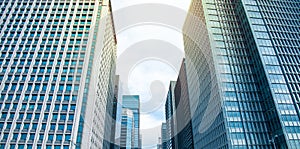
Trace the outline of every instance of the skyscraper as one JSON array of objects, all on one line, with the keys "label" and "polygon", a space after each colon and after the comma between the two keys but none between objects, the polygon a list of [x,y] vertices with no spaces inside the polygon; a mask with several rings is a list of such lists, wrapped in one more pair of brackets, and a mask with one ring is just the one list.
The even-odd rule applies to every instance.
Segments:
[{"label": "skyscraper", "polygon": [[176,136],[178,141],[177,143],[178,149],[193,149],[194,147],[193,140],[193,136],[191,120],[189,97],[187,81],[186,72],[185,60],[183,59],[179,74],[174,90],[175,96],[174,101],[175,99],[175,103],[176,113],[175,111],[176,116],[176,120],[177,134]]},{"label": "skyscraper", "polygon": [[167,131],[167,139],[168,137],[167,148],[169,149],[174,148],[172,149],[178,148],[176,144],[178,143],[176,136],[177,135],[176,116],[175,98],[175,94],[174,91],[176,83],[176,81],[170,81],[169,89],[167,95],[165,106],[166,127]]},{"label": "skyscraper", "polygon": [[115,142],[116,125],[117,121],[117,114],[121,114],[119,113],[118,112],[118,106],[119,100],[118,102],[119,90],[119,86],[120,84],[119,79],[119,75],[117,75],[115,76],[114,89],[114,96],[112,101],[112,105],[111,105],[112,107],[110,113],[111,111],[110,115],[111,121],[106,122],[111,124],[111,128],[110,132],[111,131],[110,135],[111,133],[110,140],[110,149],[112,149],[117,148],[118,144],[118,142]]},{"label": "skyscraper", "polygon": [[162,149],[161,138],[160,136],[158,139],[157,149]]},{"label": "skyscraper", "polygon": [[195,148],[276,148],[298,148],[300,144],[299,97],[299,45],[299,23],[299,9],[300,4],[298,0],[282,1],[270,0],[266,1],[260,0],[241,0],[225,1],[193,0],[183,29],[186,58],[186,67],[191,110],[194,144]]},{"label": "skyscraper", "polygon": [[134,119],[134,115],[132,110],[125,108],[123,108],[122,111],[121,129],[120,146],[121,149],[132,149],[134,147],[135,131],[134,123],[135,123]]},{"label": "skyscraper", "polygon": [[166,123],[162,123],[161,128],[161,143],[162,149],[167,149],[167,143],[169,139],[168,140],[167,134],[167,130]]},{"label": "skyscraper", "polygon": [[40,1],[2,0],[0,4],[1,17],[0,22],[0,49],[1,53],[0,60],[0,108],[1,112],[0,125],[0,148],[79,148],[103,148],[105,136],[109,136],[105,130],[105,124],[107,102],[112,101],[110,94],[113,94],[113,89],[116,54],[116,41],[110,4],[108,0],[100,1],[76,1],[72,0],[52,1]]},{"label": "skyscraper", "polygon": [[122,102],[122,107],[128,109],[129,109],[133,112],[134,120],[134,132],[133,147],[134,149],[141,148],[140,141],[140,122],[140,102],[139,95],[123,95]]}]

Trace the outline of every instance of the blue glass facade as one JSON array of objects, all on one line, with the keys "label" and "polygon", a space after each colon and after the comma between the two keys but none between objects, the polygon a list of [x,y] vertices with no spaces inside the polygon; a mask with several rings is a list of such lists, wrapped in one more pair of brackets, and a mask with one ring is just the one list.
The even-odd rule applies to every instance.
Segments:
[{"label": "blue glass facade", "polygon": [[[107,100],[111,100],[108,95],[114,91],[108,87],[113,82],[116,56],[116,41],[109,1],[89,1],[59,0],[55,1],[35,0],[24,1],[18,0],[0,0],[0,82],[0,108],[1,114],[0,127],[0,148],[99,148],[103,147],[105,111]],[[100,19],[106,17],[105,21]],[[102,76],[97,78],[92,76]]]},{"label": "blue glass facade", "polygon": [[187,66],[187,74],[191,108],[194,142],[195,148],[274,148],[296,148],[300,146],[299,108],[298,83],[299,77],[298,73],[299,67],[299,35],[294,34],[299,31],[299,8],[299,1],[280,1],[272,0],[268,1],[256,0],[213,1],[205,0],[193,0],[184,28],[184,36]]},{"label": "blue glass facade", "polygon": [[193,136],[191,120],[189,97],[187,81],[186,72],[185,60],[183,60],[182,63],[179,73],[175,88],[174,89],[175,97],[176,117],[176,122],[177,132],[178,132],[176,136],[178,141],[177,144],[178,149],[194,149]]},{"label": "blue glass facade", "polygon": [[162,123],[161,128],[161,148],[163,149],[167,149],[168,138],[167,133],[167,128],[166,123]]},{"label": "blue glass facade", "polygon": [[176,117],[175,96],[174,90],[176,83],[176,81],[170,81],[169,89],[167,95],[165,106],[165,110],[166,124],[167,134],[168,140],[166,146],[166,148],[171,149],[171,148],[175,149],[177,145],[177,139],[176,137],[177,133],[176,129],[177,129],[175,121],[176,121]]},{"label": "blue glass facade", "polygon": [[122,111],[121,129],[120,146],[121,149],[132,149],[134,147],[135,135],[134,130],[135,132],[134,121],[135,123],[133,111],[129,109],[123,108]]},{"label": "blue glass facade", "polygon": [[123,95],[122,102],[122,107],[125,108],[129,109],[133,112],[134,122],[134,133],[133,148],[141,148],[140,145],[140,112],[140,100],[138,95]]},{"label": "blue glass facade", "polygon": [[[114,95],[112,103],[110,112],[109,112],[111,116],[111,121],[108,121],[107,123],[111,122],[109,123],[111,124],[111,128],[110,145],[110,149],[116,149],[119,144],[119,142],[115,142],[116,135],[116,131],[120,131],[116,128],[117,121],[118,123],[117,116],[117,115],[121,115],[121,114],[118,109],[119,99],[118,101],[119,95],[119,87],[120,83],[119,79],[119,75],[117,75],[115,76],[114,91]],[[119,116],[118,117],[119,119]]]}]

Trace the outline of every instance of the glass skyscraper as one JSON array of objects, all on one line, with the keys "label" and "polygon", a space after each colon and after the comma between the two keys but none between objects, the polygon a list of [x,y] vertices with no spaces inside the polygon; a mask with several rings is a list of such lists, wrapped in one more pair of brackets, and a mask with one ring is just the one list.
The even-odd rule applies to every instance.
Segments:
[{"label": "glass skyscraper", "polygon": [[177,129],[176,130],[177,132],[176,137],[178,141],[176,144],[178,149],[192,149],[194,148],[193,139],[193,135],[191,121],[190,106],[189,101],[189,97],[187,81],[186,72],[185,59],[183,59],[176,84],[174,89],[175,97],[173,100],[175,100],[175,106],[176,110],[175,111],[176,117],[176,121],[175,121]]},{"label": "glass skyscraper", "polygon": [[116,41],[110,4],[108,0],[101,1],[95,0],[91,1],[59,0],[48,1],[44,0],[0,0],[0,7],[0,79],[1,83],[0,88],[0,148],[48,148],[103,148],[104,139],[110,140],[110,135],[105,131],[106,107],[113,96],[113,86],[115,73]]},{"label": "glass skyscraper", "polygon": [[118,147],[119,143],[120,142],[115,142],[116,135],[116,131],[118,131],[117,126],[116,126],[118,121],[117,118],[118,113],[120,116],[121,114],[118,109],[119,100],[119,88],[120,86],[119,75],[117,75],[115,76],[114,91],[114,95],[112,103],[112,109],[110,110],[111,114],[110,119],[111,117],[111,123],[110,121],[111,126],[110,147],[110,149],[114,149]]},{"label": "glass skyscraper", "polygon": [[132,148],[136,149],[141,148],[140,133],[140,102],[139,95],[123,95],[122,102],[122,108],[130,109],[133,113],[134,121],[134,131],[133,146]]},{"label": "glass skyscraper", "polygon": [[299,83],[300,79],[299,70],[300,59],[299,54],[300,40],[299,35],[300,29],[299,14],[300,4],[298,0],[281,1],[275,0],[193,0],[183,29],[186,58],[186,65],[194,141],[194,148],[299,148],[300,144],[299,95]]},{"label": "glass skyscraper", "polygon": [[161,141],[162,149],[167,149],[167,144],[168,140],[167,131],[166,123],[162,123],[161,128]]},{"label": "glass skyscraper", "polygon": [[134,147],[135,135],[135,130],[134,123],[135,123],[133,111],[129,109],[125,108],[123,108],[121,118],[122,116],[121,125],[121,129],[120,144],[120,148],[123,149],[132,149]]},{"label": "glass skyscraper", "polygon": [[167,137],[168,139],[166,147],[169,149],[173,148],[173,149],[177,148],[177,144],[178,142],[176,137],[177,133],[176,118],[176,114],[175,99],[175,95],[174,90],[176,85],[176,81],[170,81],[169,89],[167,95],[165,106],[166,127],[167,131]]}]

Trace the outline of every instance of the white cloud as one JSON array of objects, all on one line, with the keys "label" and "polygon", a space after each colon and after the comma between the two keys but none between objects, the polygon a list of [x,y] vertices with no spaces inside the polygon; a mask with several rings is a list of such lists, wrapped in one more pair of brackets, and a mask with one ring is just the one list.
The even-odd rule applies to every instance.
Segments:
[{"label": "white cloud", "polygon": [[[125,50],[131,50],[132,46],[150,39],[151,40],[159,40],[149,47],[138,46],[140,49],[132,51],[139,51],[131,54],[141,55],[145,54],[145,49],[150,48],[161,51],[161,53],[155,53],[167,56],[171,61],[162,61],[165,59],[156,59],[151,57],[147,60],[142,60],[141,63],[135,63],[135,66],[131,66],[131,70],[120,71],[126,63],[126,60],[117,65],[117,71],[120,76],[128,76],[127,81],[121,80],[123,82],[128,82],[128,84],[124,83],[124,85],[128,87],[129,92],[132,94],[140,94],[142,104],[141,125],[141,131],[143,142],[143,148],[149,149],[156,148],[160,134],[161,124],[165,120],[164,107],[165,100],[170,80],[176,80],[183,55],[183,44],[181,30],[185,18],[184,14],[179,16],[168,16],[178,19],[174,22],[178,23],[175,29],[166,25],[156,24],[150,24],[144,23],[129,27],[124,30],[118,32],[117,36],[118,44],[118,56],[122,55]],[[180,11],[186,12],[188,8],[190,1],[182,0],[112,0],[113,11],[116,12],[120,9],[139,4],[155,3],[160,4],[169,5],[175,7]],[[126,22],[126,19],[132,19],[131,16],[122,15],[122,18],[117,18],[121,15],[114,15],[115,22],[120,24],[115,24],[116,28]],[[163,41],[171,45],[160,49],[157,49],[160,44],[159,41]],[[137,14],[144,15],[143,12],[136,12]],[[151,111],[144,110],[150,107]],[[181,52],[173,52],[180,49]],[[132,57],[128,57],[128,61],[130,61]],[[169,17],[164,19],[170,19]],[[126,88],[124,92],[126,92]],[[163,49],[168,48],[170,49]]]},{"label": "white cloud", "polygon": [[117,10],[126,7],[139,4],[152,3],[165,4],[175,6],[185,10],[188,10],[189,4],[190,6],[190,1],[184,0],[163,0],[165,1],[159,0],[112,0],[112,2],[113,10]]},{"label": "white cloud", "polygon": [[148,149],[155,147],[158,142],[158,138],[161,134],[161,126],[162,120],[157,120],[156,117],[149,115],[141,115],[141,120],[142,118],[141,124],[144,129],[141,129],[141,133],[143,142],[142,141],[143,148]]},{"label": "white cloud", "polygon": [[118,34],[117,39],[118,37],[118,55],[120,55],[127,49],[131,46],[139,42],[149,39],[155,39],[165,41],[175,46],[179,49],[183,51],[183,44],[182,37],[183,39],[181,32],[165,26],[155,25],[140,25],[142,26],[138,26],[125,30]]}]

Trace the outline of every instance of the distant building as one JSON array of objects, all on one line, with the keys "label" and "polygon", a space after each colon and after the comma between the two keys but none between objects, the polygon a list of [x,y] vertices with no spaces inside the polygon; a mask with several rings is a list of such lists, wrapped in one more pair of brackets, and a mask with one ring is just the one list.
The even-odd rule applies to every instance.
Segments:
[{"label": "distant building", "polygon": [[134,123],[134,116],[133,111],[129,109],[123,108],[122,111],[121,132],[120,143],[120,148],[123,149],[132,149],[134,145],[134,130],[135,132]]},{"label": "distant building", "polygon": [[193,136],[191,120],[189,97],[186,72],[185,61],[184,59],[183,59],[178,78],[176,82],[176,85],[174,89],[175,97],[176,117],[177,137],[178,143],[177,141],[178,149],[192,149],[194,148],[193,141]]},{"label": "distant building", "polygon": [[140,134],[139,137],[139,148],[141,149],[142,147],[142,134]]},{"label": "distant building", "polygon": [[158,140],[157,149],[162,149],[162,144],[161,137],[159,137]]},{"label": "distant building", "polygon": [[[120,139],[122,138],[118,137],[117,137],[114,142],[115,142],[115,144],[114,149],[120,149]],[[119,117],[122,117],[122,113],[120,114],[121,116]],[[121,127],[120,129],[120,134],[121,132]],[[120,121],[120,123],[121,123],[121,122]]]},{"label": "distant building", "polygon": [[133,112],[134,120],[134,131],[133,148],[136,149],[141,148],[140,143],[140,102],[139,95],[123,95],[122,102],[122,107],[128,109],[129,109]]},{"label": "distant building", "polygon": [[167,143],[166,148],[169,149],[174,149],[178,148],[177,146],[177,142],[178,142],[176,137],[177,133],[176,118],[175,96],[174,89],[175,89],[176,81],[170,81],[169,89],[167,95],[167,97],[165,105],[165,111],[167,135],[168,140]]},{"label": "distant building", "polygon": [[157,144],[157,149],[162,149],[162,145],[161,144]]},{"label": "distant building", "polygon": [[120,83],[119,79],[119,75],[116,75],[115,79],[114,88],[114,94],[112,106],[111,123],[111,132],[110,145],[110,149],[114,149],[116,148],[115,146],[119,144],[119,142],[115,142],[116,125],[117,121],[118,104],[119,102],[118,100]]},{"label": "distant building", "polygon": [[168,141],[169,140],[167,136],[168,136],[167,133],[167,128],[166,123],[162,123],[161,128],[161,140],[162,144],[161,142],[162,148],[163,149],[167,149],[167,145]]}]

